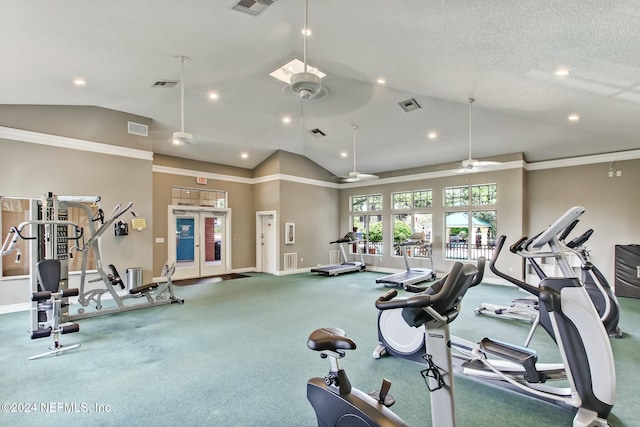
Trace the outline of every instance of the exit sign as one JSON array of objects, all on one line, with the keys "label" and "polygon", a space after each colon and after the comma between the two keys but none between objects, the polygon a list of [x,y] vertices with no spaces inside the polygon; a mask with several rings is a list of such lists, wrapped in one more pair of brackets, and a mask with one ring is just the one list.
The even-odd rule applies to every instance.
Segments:
[{"label": "exit sign", "polygon": [[207,178],[205,177],[196,177],[196,183],[199,184],[203,185],[207,184]]}]

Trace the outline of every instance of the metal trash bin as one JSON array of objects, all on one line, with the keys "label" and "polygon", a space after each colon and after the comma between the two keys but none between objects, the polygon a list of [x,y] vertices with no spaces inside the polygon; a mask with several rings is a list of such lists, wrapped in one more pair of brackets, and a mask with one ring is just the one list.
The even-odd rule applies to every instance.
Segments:
[{"label": "metal trash bin", "polygon": [[134,267],[126,269],[127,279],[127,289],[130,290],[142,286],[143,274],[143,269],[140,267]]}]

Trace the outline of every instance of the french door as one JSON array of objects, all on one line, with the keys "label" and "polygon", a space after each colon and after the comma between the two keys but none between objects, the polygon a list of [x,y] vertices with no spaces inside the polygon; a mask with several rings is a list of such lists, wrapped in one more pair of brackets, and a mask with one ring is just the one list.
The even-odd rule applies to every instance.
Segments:
[{"label": "french door", "polygon": [[229,266],[228,257],[229,252],[228,243],[228,222],[230,218],[229,209],[191,208],[169,206],[169,230],[168,239],[169,263],[174,262],[176,268],[173,279],[180,279],[204,277],[225,274]]}]

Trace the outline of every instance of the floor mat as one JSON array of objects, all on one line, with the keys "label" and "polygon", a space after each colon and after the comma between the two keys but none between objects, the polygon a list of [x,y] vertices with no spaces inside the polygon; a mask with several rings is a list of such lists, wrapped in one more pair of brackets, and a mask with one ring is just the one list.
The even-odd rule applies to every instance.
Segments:
[{"label": "floor mat", "polygon": [[176,286],[187,286],[201,284],[214,283],[226,280],[229,280],[241,278],[252,277],[247,275],[236,273],[231,273],[223,275],[199,278],[192,279],[188,279],[173,281],[172,284]]}]

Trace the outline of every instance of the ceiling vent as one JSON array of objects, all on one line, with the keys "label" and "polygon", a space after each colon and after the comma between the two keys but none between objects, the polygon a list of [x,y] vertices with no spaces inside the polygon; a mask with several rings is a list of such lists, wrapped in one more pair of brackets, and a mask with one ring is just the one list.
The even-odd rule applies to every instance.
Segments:
[{"label": "ceiling vent", "polygon": [[240,0],[237,4],[232,7],[232,9],[249,14],[253,16],[257,16],[268,7],[276,0]]},{"label": "ceiling vent", "polygon": [[406,112],[408,112],[416,110],[421,108],[421,107],[415,98],[411,98],[411,99],[405,101],[399,102],[400,107]]},{"label": "ceiling vent", "polygon": [[324,132],[317,128],[311,130],[309,130],[309,133],[318,138],[326,136],[326,135]]},{"label": "ceiling vent", "polygon": [[172,88],[176,86],[179,82],[178,80],[159,80],[152,84],[153,89],[154,88]]},{"label": "ceiling vent", "polygon": [[148,137],[148,127],[147,125],[129,121],[128,124],[128,133],[141,136]]}]

